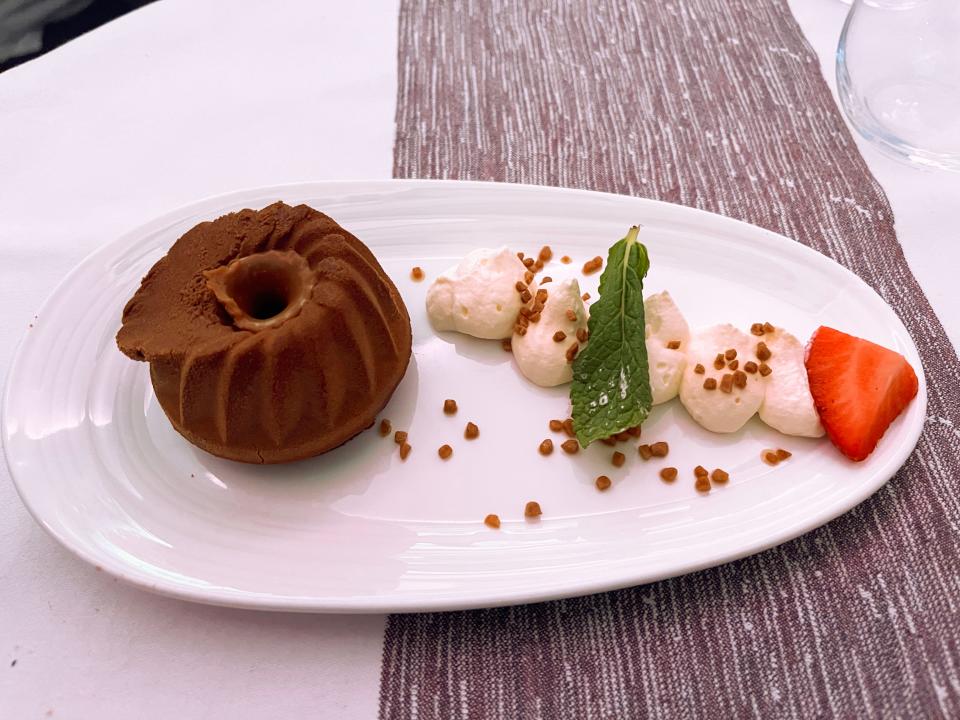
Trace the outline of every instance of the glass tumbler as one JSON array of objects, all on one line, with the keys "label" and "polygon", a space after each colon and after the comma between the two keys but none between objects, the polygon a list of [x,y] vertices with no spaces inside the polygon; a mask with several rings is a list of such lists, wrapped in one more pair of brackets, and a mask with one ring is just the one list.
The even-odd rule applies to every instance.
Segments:
[{"label": "glass tumbler", "polygon": [[842,31],[837,52],[837,82],[841,103],[849,119],[859,132],[886,152],[920,165],[960,172],[960,0],[854,0]]}]

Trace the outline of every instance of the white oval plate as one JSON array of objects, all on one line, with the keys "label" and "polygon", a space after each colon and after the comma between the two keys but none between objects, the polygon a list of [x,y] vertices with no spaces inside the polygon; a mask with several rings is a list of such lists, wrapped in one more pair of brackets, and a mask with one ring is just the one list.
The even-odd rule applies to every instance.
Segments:
[{"label": "white oval plate", "polygon": [[[24,502],[42,527],[83,559],[139,587],[185,599],[240,607],[321,612],[378,612],[443,610],[530,602],[595,592],[667,578],[756,553],[821,525],[869,497],[902,465],[918,439],[925,414],[926,390],[917,350],[897,316],[866,284],[831,260],[793,241],[756,227],[694,209],[630,197],[532,186],[430,181],[299,184],[241,192],[200,202],[161,218],[98,250],[70,274],[47,302],[21,346],[9,376],[2,410],[7,461]],[[677,400],[655,409],[643,428],[644,441],[667,440],[671,449],[667,460],[642,462],[631,442],[623,469],[610,466],[611,448],[598,443],[576,456],[537,454],[540,441],[551,436],[546,421],[567,416],[567,387],[545,390],[525,382],[499,343],[432,331],[423,303],[429,281],[472,248],[504,244],[530,253],[549,243],[556,257],[544,273],[556,278],[574,274],[595,298],[597,275],[585,280],[578,270],[585,260],[605,251],[636,222],[652,257],[647,292],[669,289],[693,327],[723,322],[771,321],[806,339],[819,324],[829,324],[902,352],[920,374],[920,395],[888,431],[874,455],[859,465],[845,459],[826,441],[784,437],[754,419],[735,436],[718,436],[697,428]],[[192,447],[171,428],[153,396],[146,365],[125,359],[114,346],[122,308],[148,269],[192,225],[244,207],[263,207],[278,199],[323,209],[369,244],[397,284],[410,310],[414,332],[414,359],[383,416],[410,433],[413,454],[401,463],[394,443],[371,430],[325,456],[285,466],[254,467],[222,460]],[[694,490],[692,468],[697,464],[729,470],[731,483],[702,497]],[[760,450],[786,446],[794,457],[774,469],[760,462]],[[656,474],[666,464],[680,468],[679,480],[668,486]],[[527,500],[542,504],[542,520],[523,520]],[[462,429],[469,419],[480,425],[480,439],[465,442]],[[592,484],[599,473],[613,478],[613,488],[601,494]],[[486,513],[499,513],[504,525],[496,532],[481,523]],[[415,284],[408,276],[413,265],[423,266],[428,280]],[[440,411],[448,396],[460,404],[455,418]],[[455,448],[450,461],[439,460],[436,449],[446,442]],[[575,259],[569,266],[557,261],[566,253]]]}]

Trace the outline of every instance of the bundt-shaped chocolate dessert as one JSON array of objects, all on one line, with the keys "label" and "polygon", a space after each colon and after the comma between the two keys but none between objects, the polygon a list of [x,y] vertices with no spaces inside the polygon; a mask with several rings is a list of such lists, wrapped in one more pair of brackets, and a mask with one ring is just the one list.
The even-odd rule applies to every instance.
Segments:
[{"label": "bundt-shaped chocolate dessert", "polygon": [[217,456],[253,463],[277,463],[305,458],[334,449],[372,424],[405,373],[411,353],[411,329],[408,313],[398,291],[368,248],[331,218],[303,204],[294,208],[279,202],[259,211],[243,210],[197,226],[182,236],[148,274],[125,308],[117,340],[120,350],[132,359],[148,361],[155,394],[174,427],[192,443]]}]

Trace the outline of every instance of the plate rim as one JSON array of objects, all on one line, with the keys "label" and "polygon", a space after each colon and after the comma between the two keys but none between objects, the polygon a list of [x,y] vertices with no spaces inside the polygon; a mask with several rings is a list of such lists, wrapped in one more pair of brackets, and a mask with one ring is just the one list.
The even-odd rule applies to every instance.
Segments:
[{"label": "plate rim", "polygon": [[206,206],[241,202],[245,197],[314,189],[318,192],[356,194],[362,188],[374,193],[402,187],[457,187],[467,192],[476,189],[498,192],[533,192],[623,200],[726,224],[732,228],[745,226],[758,240],[835,267],[888,308],[919,360],[917,403],[920,409],[916,425],[909,428],[906,439],[874,474],[879,480],[861,487],[842,506],[832,508],[812,522],[809,518],[770,535],[766,541],[717,558],[679,563],[666,572],[616,571],[600,579],[579,583],[575,589],[560,585],[539,589],[453,597],[434,596],[428,601],[421,597],[366,595],[345,599],[320,596],[301,598],[246,591],[231,592],[224,588],[202,589],[128,573],[126,564],[95,556],[71,542],[41,517],[39,509],[30,501],[25,478],[20,475],[10,455],[8,432],[16,377],[20,374],[24,351],[35,334],[25,330],[16,345],[5,380],[0,409],[0,444],[10,476],[19,498],[34,521],[75,557],[137,588],[163,596],[210,605],[257,610],[314,613],[369,614],[451,611],[509,606],[577,597],[653,583],[725,564],[766,551],[823,526],[856,507],[885,486],[912,454],[924,429],[927,404],[927,385],[920,352],[899,314],[869,284],[839,262],[798,241],[764,227],[699,208],[643,197],[584,189],[522,183],[436,179],[355,179],[345,180],[302,181],[262,186],[254,186],[211,195],[176,207],[118,235],[90,251],[56,284],[35,313],[41,316],[73,278],[101,256],[120,246],[179,222]]}]

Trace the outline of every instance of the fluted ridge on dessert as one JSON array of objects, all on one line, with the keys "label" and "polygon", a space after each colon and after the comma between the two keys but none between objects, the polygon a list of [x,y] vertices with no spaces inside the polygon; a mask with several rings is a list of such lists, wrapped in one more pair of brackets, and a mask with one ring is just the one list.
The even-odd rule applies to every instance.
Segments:
[{"label": "fluted ridge on dessert", "polygon": [[[368,248],[331,218],[305,205],[291,207],[279,202],[259,211],[243,210],[199,225],[186,233],[150,271],[125,309],[117,345],[131,358],[150,362],[152,380],[159,402],[177,430],[195,444],[215,454],[249,462],[281,462],[311,456],[336,447],[371,425],[406,371],[411,349],[410,320],[400,295]],[[209,286],[205,273],[229,266],[233,261],[266,253],[295,253],[306,261],[313,285],[300,311],[276,326],[253,330],[240,329]]]}]

